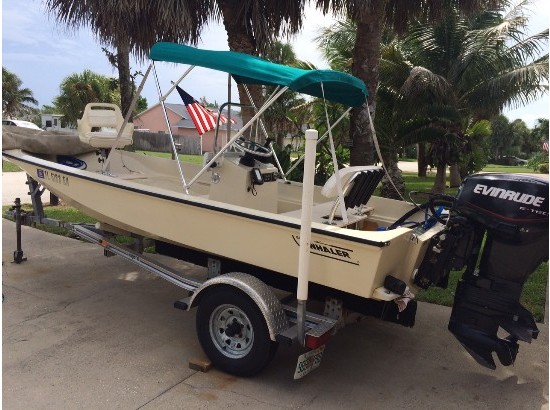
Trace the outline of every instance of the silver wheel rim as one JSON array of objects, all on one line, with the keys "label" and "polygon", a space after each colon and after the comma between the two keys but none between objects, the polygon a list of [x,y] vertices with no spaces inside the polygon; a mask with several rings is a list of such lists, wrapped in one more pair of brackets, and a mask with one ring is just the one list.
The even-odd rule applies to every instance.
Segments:
[{"label": "silver wheel rim", "polygon": [[233,305],[225,304],[217,307],[211,314],[209,324],[209,328],[211,339],[218,350],[227,357],[234,359],[241,358],[247,355],[252,348],[254,338],[254,334],[251,322],[245,313],[239,308]]}]

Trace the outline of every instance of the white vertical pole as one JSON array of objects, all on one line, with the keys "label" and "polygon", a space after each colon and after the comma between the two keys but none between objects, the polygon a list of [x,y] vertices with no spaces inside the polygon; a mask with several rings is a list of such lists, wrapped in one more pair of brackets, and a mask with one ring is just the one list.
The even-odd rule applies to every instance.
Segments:
[{"label": "white vertical pole", "polygon": [[297,307],[298,331],[299,342],[303,345],[305,344],[305,320],[306,304],[308,297],[309,267],[310,255],[311,233],[312,214],[314,183],[316,148],[318,133],[316,130],[310,129],[305,131],[305,152],[302,200],[302,205],[299,256],[298,264]]}]

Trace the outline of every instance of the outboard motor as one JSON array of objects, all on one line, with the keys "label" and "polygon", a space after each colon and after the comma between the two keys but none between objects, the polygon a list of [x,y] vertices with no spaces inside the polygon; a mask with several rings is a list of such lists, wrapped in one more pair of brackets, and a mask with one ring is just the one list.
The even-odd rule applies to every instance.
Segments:
[{"label": "outboard motor", "polygon": [[[457,287],[451,316],[448,328],[479,364],[492,369],[496,367],[491,353],[495,352],[501,363],[506,366],[514,363],[518,350],[518,340],[529,342],[538,336],[538,329],[531,313],[519,303],[524,283],[542,261],[548,260],[548,182],[534,177],[512,174],[481,174],[468,177],[462,183],[446,228],[429,250],[415,278],[415,283],[423,288],[433,284],[445,287],[449,270],[467,267]],[[503,339],[496,335],[500,327],[509,335]]]}]

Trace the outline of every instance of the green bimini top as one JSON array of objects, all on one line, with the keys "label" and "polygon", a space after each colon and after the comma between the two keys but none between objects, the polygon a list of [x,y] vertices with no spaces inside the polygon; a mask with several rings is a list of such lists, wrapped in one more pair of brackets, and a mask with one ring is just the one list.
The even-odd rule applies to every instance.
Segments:
[{"label": "green bimini top", "polygon": [[165,42],[160,42],[153,46],[150,53],[150,58],[155,61],[164,61],[199,66],[230,73],[237,83],[286,86],[297,92],[323,98],[321,86],[322,82],[326,99],[344,104],[348,106],[357,107],[365,103],[368,92],[364,82],[349,74],[331,70],[306,70],[273,63],[251,55],[229,51],[219,51],[203,50],[184,45]]}]

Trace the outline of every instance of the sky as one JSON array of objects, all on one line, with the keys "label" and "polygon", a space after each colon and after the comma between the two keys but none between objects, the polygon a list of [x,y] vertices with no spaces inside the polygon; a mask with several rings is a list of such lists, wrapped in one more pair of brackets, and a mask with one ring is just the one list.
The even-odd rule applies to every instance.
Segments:
[{"label": "sky", "polygon": [[[23,86],[31,89],[40,106],[50,104],[59,91],[59,85],[64,78],[74,73],[80,73],[86,69],[109,76],[118,77],[117,72],[108,62],[98,42],[89,29],[70,31],[62,26],[56,24],[54,19],[47,16],[40,0],[2,0],[2,66],[16,74],[23,82]],[[314,40],[321,28],[328,26],[334,21],[333,16],[324,16],[318,11],[310,7],[306,11],[302,32],[290,40],[298,58],[311,62],[319,68],[329,68],[317,49]],[[203,69],[195,69],[180,84],[187,92],[197,99],[204,96],[208,101],[221,103],[226,101],[227,85],[227,74]],[[541,99],[527,106],[503,112],[512,120],[521,117],[531,128],[535,123],[537,118],[549,118],[550,102],[547,94]],[[198,47],[215,50],[227,50],[227,36],[223,27],[218,24],[211,23],[203,33]],[[550,26],[550,2],[546,0],[534,0],[530,17],[530,28],[532,32],[538,32]],[[187,68],[166,63],[156,63],[160,86],[163,93],[169,89],[171,81],[176,81]],[[158,95],[153,78],[150,76],[142,93],[150,107],[158,102]],[[147,62],[131,61],[132,70],[146,71]],[[167,98],[167,102],[180,103],[179,97],[174,93]],[[234,82],[232,91],[233,101],[238,96]]]}]

